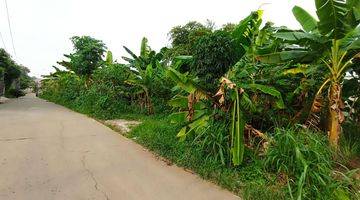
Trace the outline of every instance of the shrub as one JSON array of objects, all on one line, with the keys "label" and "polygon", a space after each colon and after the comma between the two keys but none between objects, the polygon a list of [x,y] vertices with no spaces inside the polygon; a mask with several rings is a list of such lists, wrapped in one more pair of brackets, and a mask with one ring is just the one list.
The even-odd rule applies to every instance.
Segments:
[{"label": "shrub", "polygon": [[17,98],[25,95],[25,93],[21,90],[19,90],[12,88],[9,89],[5,91],[5,96],[9,98]]},{"label": "shrub", "polygon": [[219,80],[218,79],[226,73],[230,68],[233,65],[238,61],[240,57],[239,48],[236,44],[230,33],[223,31],[219,30],[212,33],[207,34],[198,39],[192,49],[194,60],[190,70],[200,78],[202,86],[207,90],[214,91],[218,85]]}]

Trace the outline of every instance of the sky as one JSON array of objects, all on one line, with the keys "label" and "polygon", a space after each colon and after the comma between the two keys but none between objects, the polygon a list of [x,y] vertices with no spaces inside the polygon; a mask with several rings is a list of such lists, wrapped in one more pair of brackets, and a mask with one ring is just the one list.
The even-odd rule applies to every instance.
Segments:
[{"label": "sky", "polygon": [[[73,36],[88,35],[103,41],[112,52],[115,59],[121,61],[121,56],[126,55],[122,47],[124,45],[138,53],[142,37],[147,37],[151,48],[157,50],[164,46],[169,45],[168,31],[176,25],[182,25],[194,20],[204,22],[208,19],[214,22],[218,27],[229,22],[236,23],[260,7],[264,10],[263,21],[270,21],[278,25],[283,25],[293,28],[301,28],[293,16],[291,10],[294,5],[299,5],[316,17],[314,0],[150,0],[32,0],[8,0],[8,5],[16,55],[13,50],[8,25],[5,4],[5,0],[0,0],[0,32],[5,43],[5,48],[18,63],[28,67],[31,71],[30,75],[39,77],[50,73],[56,62],[64,59],[63,55],[72,52],[72,45],[69,39]],[[3,44],[0,38],[0,48],[4,48]]]}]

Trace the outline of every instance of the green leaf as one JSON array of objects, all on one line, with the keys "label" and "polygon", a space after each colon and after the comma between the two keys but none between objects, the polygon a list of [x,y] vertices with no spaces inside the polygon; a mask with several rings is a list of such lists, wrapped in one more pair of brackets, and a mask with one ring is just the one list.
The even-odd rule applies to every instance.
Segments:
[{"label": "green leaf", "polygon": [[187,118],[188,112],[184,111],[185,112],[180,112],[172,113],[169,117],[171,123],[182,123],[187,121]]},{"label": "green leaf", "polygon": [[184,140],[186,137],[186,133],[187,127],[184,127],[178,132],[177,137],[181,138],[180,139],[180,140]]},{"label": "green leaf", "polygon": [[293,75],[301,73],[301,74],[305,74],[307,72],[307,68],[303,66],[301,66],[299,67],[293,68],[285,70],[283,73],[285,75],[291,74]]},{"label": "green leaf", "polygon": [[285,107],[282,97],[280,92],[273,87],[265,85],[257,84],[250,84],[249,87],[256,90],[259,90],[264,93],[272,96],[276,98],[276,104],[277,108],[282,109]]},{"label": "green leaf", "polygon": [[243,108],[251,111],[254,112],[256,111],[256,107],[253,103],[249,96],[246,92],[244,92],[241,97],[240,102],[241,107]]},{"label": "green leaf", "polygon": [[356,49],[360,49],[360,25],[357,27],[346,35],[346,36],[339,41],[340,48],[344,50],[345,51],[351,50],[351,49],[355,50]]},{"label": "green leaf", "polygon": [[247,49],[251,44],[251,40],[256,30],[258,30],[262,20],[262,15],[263,11],[261,10],[257,10],[259,11],[252,12],[249,16],[242,20],[237,24],[232,32],[232,35],[238,45],[242,46],[244,51],[240,53],[245,55],[246,51],[246,47]]},{"label": "green leaf", "polygon": [[176,97],[168,101],[168,104],[173,107],[180,108],[187,108],[188,106],[188,98],[184,96],[176,96]]},{"label": "green leaf", "polygon": [[244,143],[244,136],[245,122],[242,111],[240,109],[240,98],[238,93],[237,91],[237,96],[235,101],[234,102],[233,111],[233,115],[232,119],[233,119],[232,125],[233,127],[231,129],[233,133],[231,133],[232,137],[232,147],[231,145],[232,161],[234,166],[237,166],[241,164],[243,160],[245,144]]},{"label": "green leaf", "polygon": [[146,70],[146,74],[145,72],[146,76],[147,77],[151,78],[153,75],[154,70],[153,69],[152,64],[148,64],[150,65],[147,65]]},{"label": "green leaf", "polygon": [[318,29],[321,34],[328,37],[332,39],[340,39],[344,37],[348,31],[349,25],[346,18],[348,12],[348,8],[345,0],[315,0],[316,7],[317,11],[316,12],[319,18]]},{"label": "green leaf", "polygon": [[106,57],[106,63],[109,64],[113,64],[113,56],[111,51],[108,51]]},{"label": "green leaf", "polygon": [[291,61],[296,61],[302,63],[311,62],[315,56],[316,55],[311,52],[303,50],[288,50],[290,51],[275,52],[275,53],[260,55],[257,58],[261,61],[267,63],[283,63]]},{"label": "green leaf", "polygon": [[301,25],[306,32],[311,32],[315,30],[317,26],[317,22],[314,17],[313,17],[306,11],[302,8],[298,6],[294,6],[292,10],[293,14],[297,20]]},{"label": "green leaf", "polygon": [[182,74],[176,70],[170,67],[167,70],[167,76],[171,78],[179,87],[189,93],[194,93],[197,89],[197,88],[194,84],[192,80],[187,77],[185,76],[187,75]]},{"label": "green leaf", "polygon": [[204,110],[195,110],[194,113],[194,117],[192,118],[197,119],[201,117],[206,114],[206,111]]},{"label": "green leaf", "polygon": [[[187,135],[192,133],[196,133],[198,134],[204,131],[204,130],[208,125],[209,116],[207,115],[203,115],[203,116],[197,119],[191,123],[189,125],[182,128],[177,135],[177,137],[179,137],[181,141],[185,140]],[[189,126],[189,128],[191,129],[187,130]]]},{"label": "green leaf", "polygon": [[360,39],[358,39],[356,40],[349,45],[347,49],[347,50],[351,50],[360,49]]},{"label": "green leaf", "polygon": [[323,43],[327,41],[313,34],[299,31],[289,31],[287,32],[278,32],[273,35],[276,39],[277,38],[292,42],[296,42],[296,43],[300,40],[310,40],[314,42]]},{"label": "green leaf", "polygon": [[129,49],[125,46],[123,46],[123,47],[127,53],[128,53],[135,59],[139,58],[135,55],[137,54],[135,54]]},{"label": "green leaf", "polygon": [[183,55],[179,55],[181,56],[177,56],[176,55],[175,60],[187,61],[191,61],[193,58],[193,56]]},{"label": "green leaf", "polygon": [[347,0],[346,3],[348,7],[349,11],[347,15],[347,20],[348,20],[351,27],[355,27],[359,25],[360,21],[360,1],[358,0]]},{"label": "green leaf", "polygon": [[145,57],[148,55],[151,50],[150,49],[148,45],[148,41],[146,37],[143,37],[142,41],[141,42],[140,56],[144,58]]}]

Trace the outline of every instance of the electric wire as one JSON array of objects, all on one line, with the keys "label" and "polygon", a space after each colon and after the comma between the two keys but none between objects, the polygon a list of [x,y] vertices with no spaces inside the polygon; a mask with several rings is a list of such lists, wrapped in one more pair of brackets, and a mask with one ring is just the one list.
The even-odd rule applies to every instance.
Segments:
[{"label": "electric wire", "polygon": [[0,31],[0,36],[3,46],[5,50],[6,52],[7,50],[3,37],[1,32]]},{"label": "electric wire", "polygon": [[14,43],[13,34],[10,21],[9,9],[8,8],[7,0],[5,0],[5,5],[7,13],[7,18],[9,30],[11,38],[11,39],[13,50],[15,56],[16,58],[16,52]]}]

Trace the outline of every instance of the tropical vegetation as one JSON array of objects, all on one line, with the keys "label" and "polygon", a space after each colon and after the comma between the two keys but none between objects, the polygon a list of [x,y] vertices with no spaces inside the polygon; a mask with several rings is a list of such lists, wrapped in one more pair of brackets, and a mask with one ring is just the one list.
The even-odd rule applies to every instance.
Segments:
[{"label": "tropical vegetation", "polygon": [[27,67],[17,64],[12,58],[4,49],[0,49],[0,96],[4,95],[8,97],[16,97],[23,96],[24,94],[23,90],[30,87],[31,86],[33,86],[34,82],[32,78],[28,75],[30,71]]},{"label": "tropical vegetation", "polygon": [[71,38],[74,48],[73,53],[66,55],[67,61],[58,62],[59,66],[54,66],[55,71],[43,78],[41,97],[66,106],[99,119],[128,118],[141,120],[142,124],[134,128],[128,136],[173,163],[194,171],[204,178],[213,181],[246,199],[360,199],[359,171],[360,165],[360,76],[360,2],[356,0],[315,0],[317,19],[302,8],[295,5],[292,11],[302,28],[298,30],[275,26],[270,22],[263,23],[261,10],[254,11],[238,23],[225,25],[218,29],[209,21],[204,24],[193,21],[170,30],[171,45],[156,51],[149,46],[147,38],[142,39],[138,53],[124,46],[127,53],[122,62],[117,61],[102,41],[86,36]]}]

